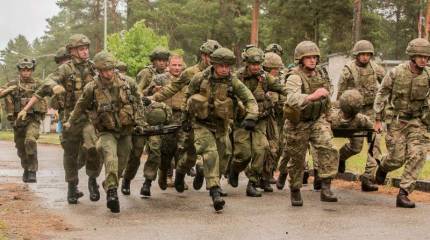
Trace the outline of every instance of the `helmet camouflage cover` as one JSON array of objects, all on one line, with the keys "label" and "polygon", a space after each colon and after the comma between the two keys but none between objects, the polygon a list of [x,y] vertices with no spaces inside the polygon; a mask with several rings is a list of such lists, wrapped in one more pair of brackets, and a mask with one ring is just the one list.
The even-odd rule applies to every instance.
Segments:
[{"label": "helmet camouflage cover", "polygon": [[430,56],[430,44],[428,40],[421,38],[416,38],[409,42],[407,47],[406,50],[406,54],[410,56],[420,55],[423,56]]},{"label": "helmet camouflage cover", "polygon": [[129,69],[128,68],[127,64],[121,61],[118,61],[115,66],[115,68],[119,70],[120,71],[125,72]]},{"label": "helmet camouflage cover", "polygon": [[314,42],[310,41],[302,41],[297,45],[295,49],[294,56],[295,61],[300,61],[303,57],[308,56],[316,56],[320,57],[321,53],[319,48]]},{"label": "helmet camouflage cover", "polygon": [[266,53],[271,52],[278,54],[280,56],[284,55],[283,54],[283,49],[279,44],[273,43],[271,44],[270,44],[266,47],[265,51]]},{"label": "helmet camouflage cover", "polygon": [[94,63],[96,68],[100,70],[111,69],[112,69],[115,67],[116,63],[115,57],[110,53],[106,51],[101,51],[94,56]]},{"label": "helmet camouflage cover", "polygon": [[69,51],[72,48],[74,48],[82,46],[89,46],[91,42],[88,37],[82,34],[73,34],[69,39],[69,41],[66,47]]},{"label": "helmet camouflage cover", "polygon": [[16,66],[17,66],[18,70],[23,69],[30,69],[34,70],[36,65],[36,61],[33,59],[24,58],[19,60]]},{"label": "helmet camouflage cover", "polygon": [[159,60],[168,60],[170,56],[170,51],[167,49],[162,47],[158,47],[154,49],[149,56],[150,60],[150,61]]},{"label": "helmet camouflage cover", "polygon": [[360,40],[355,43],[353,48],[352,51],[353,55],[356,56],[360,54],[361,53],[372,53],[370,54],[374,55],[374,48],[373,44],[369,41],[365,40]]},{"label": "helmet camouflage cover", "polygon": [[252,45],[247,45],[243,51],[242,54],[243,61],[244,61],[247,63],[262,63],[264,60],[264,51],[259,48]]},{"label": "helmet camouflage cover", "polygon": [[218,48],[210,55],[210,59],[212,64],[226,64],[231,65],[235,64],[236,57],[235,56],[233,52],[227,48]]},{"label": "helmet camouflage cover", "polygon": [[199,49],[201,53],[207,54],[211,54],[212,53],[217,49],[222,47],[216,40],[212,40],[208,39],[206,42],[201,45],[200,49]]},{"label": "helmet camouflage cover", "polygon": [[281,58],[279,55],[273,52],[266,52],[265,54],[264,61],[262,65],[267,68],[281,68],[284,66]]},{"label": "helmet camouflage cover", "polygon": [[359,91],[354,89],[355,90],[347,90],[340,96],[339,101],[340,110],[350,116],[354,116],[362,109],[364,102],[363,96],[361,95]]}]

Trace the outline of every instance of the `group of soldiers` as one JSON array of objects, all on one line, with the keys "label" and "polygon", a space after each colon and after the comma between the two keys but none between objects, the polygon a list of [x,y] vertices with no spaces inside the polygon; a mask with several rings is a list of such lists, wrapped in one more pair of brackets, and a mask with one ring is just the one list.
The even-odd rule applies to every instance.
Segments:
[{"label": "group of soldiers", "polygon": [[[308,149],[313,159],[314,188],[320,191],[320,201],[337,202],[337,198],[331,189],[331,183],[337,173],[345,173],[345,161],[363,149],[364,135],[349,135],[349,141],[338,150],[333,145],[333,133],[340,129],[355,132],[376,132],[369,141],[370,148],[364,173],[361,178],[362,191],[378,191],[378,184],[383,184],[388,173],[405,165],[396,202],[397,207],[413,208],[415,204],[407,197],[413,190],[419,173],[425,162],[427,141],[426,137],[427,127],[430,123],[429,108],[429,70],[427,66],[430,55],[430,43],[423,39],[413,39],[405,49],[410,61],[401,64],[385,74],[384,69],[373,60],[374,50],[372,43],[365,40],[358,41],[353,48],[353,60],[344,66],[338,85],[337,100],[332,102],[333,87],[327,72],[320,64],[321,50],[312,41],[303,41],[296,46],[294,53],[294,64],[286,69],[282,61],[283,49],[279,44],[271,44],[264,50],[249,44],[242,51],[243,67],[234,70],[237,63],[235,54],[214,40],[208,40],[199,47],[199,61],[196,65],[186,68],[182,57],[162,48],[156,48],[150,55],[151,64],[140,71],[135,79],[126,76],[127,66],[116,59],[111,53],[103,51],[94,55],[94,62],[89,59],[90,40],[82,34],[72,35],[66,47],[59,50],[55,58],[58,68],[42,82],[31,77],[36,63],[29,59],[22,59],[17,65],[19,76],[0,89],[0,97],[4,97],[8,119],[13,124],[16,147],[24,170],[23,182],[36,182],[37,161],[37,143],[40,122],[47,109],[47,96],[50,106],[58,110],[63,129],[60,138],[64,152],[63,159],[65,179],[68,184],[67,198],[68,204],[76,204],[83,194],[78,188],[78,171],[85,166],[87,176],[90,201],[99,201],[100,195],[97,179],[104,164],[105,178],[102,184],[106,192],[107,206],[114,213],[120,212],[118,187],[124,195],[130,195],[130,185],[137,173],[143,152],[148,155],[143,168],[144,181],[139,194],[150,198],[152,182],[157,179],[159,187],[163,190],[170,186],[181,192],[189,188],[185,182],[186,175],[194,176],[193,189],[201,189],[205,180],[215,211],[222,211],[227,194],[219,182],[225,177],[233,188],[238,186],[240,173],[244,172],[248,180],[246,195],[250,197],[261,197],[263,192],[273,192],[272,183],[282,190],[288,178],[292,206],[303,206],[300,189],[307,180],[309,168],[306,159]],[[386,125],[387,155],[382,156],[380,142],[383,121]],[[275,170],[279,170],[279,177],[274,178]]]}]

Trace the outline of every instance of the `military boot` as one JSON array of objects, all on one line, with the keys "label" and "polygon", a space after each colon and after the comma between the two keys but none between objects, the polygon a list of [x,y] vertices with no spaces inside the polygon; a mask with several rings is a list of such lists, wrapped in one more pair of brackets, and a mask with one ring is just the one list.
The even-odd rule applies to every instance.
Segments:
[{"label": "military boot", "polygon": [[286,173],[280,173],[276,182],[276,186],[278,190],[282,190],[284,188],[288,174]]},{"label": "military boot", "polygon": [[92,177],[89,177],[88,182],[88,187],[90,195],[90,200],[93,201],[98,201],[100,199],[99,184],[98,186],[96,178]]},{"label": "military boot", "polygon": [[309,173],[306,169],[306,171],[304,171],[303,180],[303,184],[308,184]]},{"label": "military boot", "polygon": [[321,190],[322,185],[322,181],[318,174],[318,170],[314,169],[314,177],[313,186],[314,190]]},{"label": "military boot", "polygon": [[320,196],[320,200],[326,202],[337,202],[338,200],[337,198],[331,190],[331,179],[329,178],[325,178],[327,179],[322,179],[321,192]]},{"label": "military boot", "polygon": [[27,179],[27,183],[36,183],[37,181],[36,176],[36,172],[34,171],[28,171]]},{"label": "military boot", "polygon": [[109,208],[112,213],[119,213],[120,211],[120,205],[117,193],[117,189],[116,188],[112,188],[107,191],[107,198],[106,196],[107,202],[107,208]]},{"label": "military boot", "polygon": [[188,171],[187,175],[192,176],[190,177],[195,177],[196,175],[196,171],[194,167],[193,167]]},{"label": "military boot", "polygon": [[26,168],[23,173],[23,174],[22,178],[23,182],[27,183],[28,181],[28,171]]},{"label": "military boot", "polygon": [[158,184],[161,190],[166,190],[168,186],[167,185],[167,174],[166,170],[158,170]]},{"label": "military boot", "polygon": [[407,208],[415,208],[415,203],[411,201],[408,197],[408,192],[402,188],[400,188],[399,193],[397,196],[396,203],[396,207]]},{"label": "military boot", "polygon": [[197,164],[196,169],[196,176],[194,178],[193,183],[193,187],[195,190],[199,190],[203,185],[204,175],[204,171],[203,166],[198,166]]},{"label": "military boot", "polygon": [[339,159],[338,172],[340,173],[344,173],[346,169],[346,161],[350,156],[350,155],[347,149],[343,146],[339,151]]},{"label": "military boot", "polygon": [[361,190],[364,192],[378,191],[378,185],[373,183],[370,179],[366,177],[362,177],[361,182]]},{"label": "military boot", "polygon": [[121,188],[121,192],[125,195],[130,195],[131,192],[130,189],[131,180],[124,178],[123,177]]},{"label": "military boot", "polygon": [[228,195],[228,193],[220,187],[219,186],[219,190],[220,196],[225,197],[229,196]]},{"label": "military boot", "polygon": [[270,184],[270,180],[261,179],[260,182],[260,188],[264,190],[264,192],[273,192],[273,189],[271,185]]},{"label": "military boot", "polygon": [[229,184],[233,187],[235,188],[239,186],[238,185],[239,173],[236,173],[233,168],[234,167],[230,167],[229,175],[228,180]]},{"label": "military boot", "polygon": [[217,210],[217,212],[222,210],[225,204],[225,201],[221,198],[219,190],[219,187],[211,187],[209,193],[210,191],[210,196],[212,197],[213,205],[216,212]]},{"label": "military boot", "polygon": [[302,200],[300,189],[291,189],[291,194],[290,199],[291,197],[291,202],[292,206],[303,206],[303,198]]},{"label": "military boot", "polygon": [[180,173],[179,171],[175,171],[175,177],[174,184],[176,191],[181,193],[185,190],[184,189],[185,181],[184,183],[185,174]]},{"label": "military boot", "polygon": [[151,194],[150,190],[152,181],[148,179],[145,179],[145,180],[141,188],[140,194],[145,197],[147,197],[151,196]]},{"label": "military boot", "polygon": [[380,166],[377,169],[375,176],[375,182],[380,185],[382,185],[386,182],[385,181],[387,174],[386,172],[382,170]]},{"label": "military boot", "polygon": [[172,188],[174,187],[173,174],[173,168],[169,168],[167,172],[167,177],[166,184],[167,182],[167,187]]},{"label": "military boot", "polygon": [[67,199],[69,204],[77,204],[79,198],[83,197],[83,193],[79,191],[77,187],[77,183],[72,182],[68,182],[68,188]]},{"label": "military boot", "polygon": [[262,193],[256,189],[256,183],[254,183],[250,181],[249,180],[246,190],[246,195],[250,197],[261,197],[262,195]]}]

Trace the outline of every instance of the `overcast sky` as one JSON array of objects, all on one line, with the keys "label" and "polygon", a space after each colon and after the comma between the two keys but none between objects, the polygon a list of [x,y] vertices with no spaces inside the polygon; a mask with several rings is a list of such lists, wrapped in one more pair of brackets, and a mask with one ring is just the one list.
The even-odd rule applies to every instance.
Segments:
[{"label": "overcast sky", "polygon": [[0,11],[0,49],[4,49],[6,46],[8,41],[20,34],[24,35],[31,43],[35,38],[43,35],[47,24],[46,19],[56,14],[59,10],[56,4],[55,5],[56,0],[0,0],[1,4]]}]

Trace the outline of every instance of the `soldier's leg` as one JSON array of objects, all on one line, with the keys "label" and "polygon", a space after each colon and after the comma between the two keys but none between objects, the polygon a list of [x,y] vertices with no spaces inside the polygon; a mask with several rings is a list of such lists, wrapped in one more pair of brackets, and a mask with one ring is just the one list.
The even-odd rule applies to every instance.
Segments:
[{"label": "soldier's leg", "polygon": [[265,192],[273,192],[273,188],[270,185],[271,171],[269,168],[263,176],[263,171],[264,167],[268,168],[267,163],[270,154],[269,143],[266,136],[265,125],[265,121],[260,121],[257,125],[255,130],[252,133],[252,148],[253,152],[252,157],[252,161],[247,169],[246,173],[251,182],[261,179],[260,186]]},{"label": "soldier's leg", "polygon": [[131,135],[124,135],[119,138],[118,143],[117,156],[118,154],[118,175],[119,179],[121,177],[123,172],[124,172],[124,168],[126,168],[127,163],[130,158],[130,155],[132,147],[132,139]]},{"label": "soldier's leg", "polygon": [[[216,135],[216,141],[217,149],[219,157],[219,172],[220,176],[219,175],[220,181],[223,175],[225,176],[228,174],[227,171],[228,164],[230,160],[232,157],[232,147],[228,132],[217,132]],[[219,186],[221,196],[226,196],[229,194],[223,190],[221,186]]]},{"label": "soldier's leg", "polygon": [[[182,153],[177,163],[176,167],[176,171],[182,174],[186,174],[196,163],[198,158],[197,157],[196,150],[194,144],[194,135],[193,131],[192,131],[188,133],[184,133],[183,138],[184,139],[180,141],[178,145],[179,151],[182,152]],[[201,163],[203,163],[202,160]]]},{"label": "soldier's leg", "polygon": [[[375,180],[373,179],[377,166],[377,160],[381,161],[381,134],[375,134],[375,140],[373,152],[373,156],[371,156],[367,152],[368,156],[366,164],[365,169],[363,176],[371,181]],[[371,144],[369,143],[368,143],[369,145]]]},{"label": "soldier's leg", "polygon": [[129,159],[127,162],[126,167],[123,174],[124,180],[132,181],[131,180],[135,177],[141,162],[141,157],[143,153],[145,144],[145,138],[146,137],[133,135],[132,138],[132,148]]},{"label": "soldier's leg", "polygon": [[318,162],[318,174],[321,179],[322,184],[321,187],[321,201],[333,202],[337,202],[337,198],[331,191],[331,183],[332,179],[336,176],[338,168],[338,153],[335,148],[332,142],[333,137],[330,124],[326,121],[324,117],[320,117],[318,121],[312,125],[312,129],[310,139],[311,143],[315,150],[317,154],[318,158],[316,162]]},{"label": "soldier's leg", "polygon": [[144,168],[144,176],[145,180],[142,186],[141,191],[141,195],[145,196],[149,196],[151,195],[150,190],[151,185],[153,180],[155,180],[157,175],[157,171],[161,163],[161,137],[159,136],[150,136],[147,143],[148,157],[145,163]]},{"label": "soldier's leg", "polygon": [[36,182],[36,172],[38,168],[37,147],[37,140],[39,137],[40,126],[40,122],[35,120],[36,121],[30,121],[26,127],[25,140],[24,139],[25,151],[27,156],[28,172],[28,182]]},{"label": "soldier's leg", "polygon": [[167,177],[170,170],[172,170],[173,172],[174,163],[172,164],[174,161],[175,152],[177,151],[176,136],[176,134],[168,134],[170,135],[161,136],[161,161],[158,172],[158,183],[161,189],[164,190],[167,188]]},{"label": "soldier's leg", "polygon": [[85,154],[85,162],[86,172],[89,177],[96,178],[99,176],[103,165],[103,163],[99,157],[98,156],[96,148],[97,138],[96,130],[95,129],[92,123],[88,122],[83,126],[82,133],[82,147],[83,151]]},{"label": "soldier's leg", "polygon": [[23,182],[27,182],[29,165],[26,152],[25,149],[25,142],[24,144],[25,138],[25,132],[26,134],[25,128],[21,127],[14,127],[14,137],[15,147],[17,150],[17,154],[20,159],[22,168],[24,169],[23,175],[22,180],[23,178]]},{"label": "soldier's leg", "polygon": [[352,156],[357,154],[360,153],[363,147],[364,138],[349,138],[349,142],[343,145],[339,150],[339,163],[338,172],[343,173],[345,172],[346,160],[348,159]]}]

